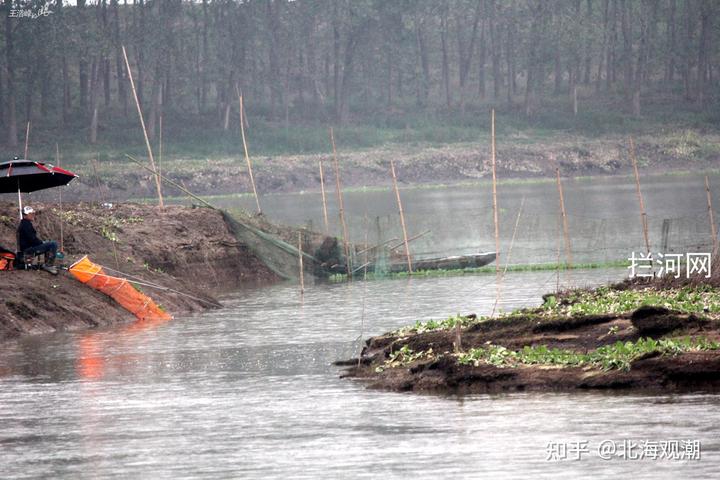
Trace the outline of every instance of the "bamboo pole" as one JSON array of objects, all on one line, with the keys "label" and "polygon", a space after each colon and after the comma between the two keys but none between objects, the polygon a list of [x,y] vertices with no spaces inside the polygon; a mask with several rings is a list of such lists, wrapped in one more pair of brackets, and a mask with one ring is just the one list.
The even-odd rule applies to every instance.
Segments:
[{"label": "bamboo pole", "polygon": [[395,168],[392,158],[390,161],[392,177],[401,223],[403,234],[406,257],[408,268],[408,273],[412,275],[412,262],[409,249],[409,245],[407,232],[405,218],[398,186]]},{"label": "bamboo pole", "polygon": [[641,221],[646,249],[646,253],[649,254],[650,252],[647,217],[645,210],[643,199],[640,187],[639,175],[635,153],[635,145],[632,137],[629,137],[630,153],[632,163],[634,171],[635,181],[641,216]]},{"label": "bamboo pole", "polygon": [[562,219],[563,225],[563,229],[564,243],[566,252],[566,256],[568,268],[571,268],[573,263],[567,218],[564,201],[564,197],[559,168],[556,166],[556,176]]},{"label": "bamboo pole", "polygon": [[496,167],[496,156],[495,133],[495,110],[491,109],[491,149],[492,171],[492,184],[493,206],[493,210],[495,234],[496,254],[496,275],[499,275],[500,271],[500,258],[499,235],[499,226],[497,202],[497,190]]},{"label": "bamboo pole", "polygon": [[303,254],[302,256],[303,251],[302,246],[302,233],[298,230],[298,248],[299,266],[300,288],[300,292],[301,296],[304,295],[304,275]]},{"label": "bamboo pole", "polygon": [[348,233],[345,217],[343,200],[340,181],[339,165],[336,150],[333,127],[330,127],[330,138],[332,146],[336,183],[336,194],[338,199],[339,215],[343,231],[343,239],[344,251],[346,258],[346,267],[349,278],[352,278],[352,274]]},{"label": "bamboo pole", "polygon": [[707,175],[705,175],[705,183],[707,198],[708,208],[708,212],[713,242],[712,252],[713,256],[717,254],[718,244],[717,232],[715,226],[713,209],[712,204],[712,198],[709,183],[709,179]]},{"label": "bamboo pole", "polygon": [[133,77],[125,47],[123,44],[122,49],[123,55],[134,98],[140,121],[144,136],[145,142],[149,157],[152,169],[155,173],[154,174],[158,198],[159,206],[164,209],[164,205],[160,181],[160,177],[156,167],[152,150],[147,132],[141,107],[138,97]]},{"label": "bamboo pole", "polygon": [[[59,199],[60,225],[60,246],[59,251],[64,253],[64,224],[62,191],[62,187],[58,188],[59,194]],[[55,163],[59,168],[61,163],[59,148],[59,146],[56,142],[56,156]]]},{"label": "bamboo pole", "polygon": [[25,139],[24,152],[24,159],[28,159],[29,138],[30,130],[30,121],[27,122],[27,123]]},{"label": "bamboo pole", "polygon": [[239,89],[236,84],[236,92],[239,100],[241,133],[245,157],[252,186],[257,208],[257,213],[261,215],[262,211],[260,205],[253,173],[251,160],[249,156],[244,127],[244,119],[245,115],[244,108],[243,97],[240,93]]},{"label": "bamboo pole", "polygon": [[[160,112],[159,119],[159,147],[158,170],[158,176],[162,177],[162,168],[163,146],[163,116]],[[160,184],[160,191],[162,191],[162,181]]]},{"label": "bamboo pole", "polygon": [[[432,232],[432,230],[427,230],[425,231],[408,238],[408,243],[412,242]],[[394,250],[399,247],[404,245],[404,241],[389,247],[390,250]]]},{"label": "bamboo pole", "polygon": [[329,233],[329,225],[327,208],[326,193],[324,183],[324,174],[322,162],[322,158],[319,161],[319,168],[321,188],[322,199],[323,207],[323,211],[325,230],[325,234],[328,235]]},{"label": "bamboo pole", "polygon": [[503,280],[509,266],[510,258],[512,251],[521,216],[525,200],[524,196],[521,201],[513,231],[510,244],[506,258],[505,262],[505,266],[497,286],[495,303],[490,317],[494,316],[496,309],[500,299],[500,294]]},{"label": "bamboo pole", "polygon": [[[398,240],[397,238],[394,238],[387,240],[378,244],[371,246],[357,252],[358,255],[365,253],[383,246]],[[402,241],[398,246],[402,246],[403,245]]]}]

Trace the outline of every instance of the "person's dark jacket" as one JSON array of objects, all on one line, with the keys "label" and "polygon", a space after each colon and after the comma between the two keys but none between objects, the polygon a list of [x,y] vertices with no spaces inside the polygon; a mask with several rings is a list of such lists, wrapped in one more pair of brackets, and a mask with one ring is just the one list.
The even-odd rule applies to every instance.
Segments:
[{"label": "person's dark jacket", "polygon": [[31,221],[27,219],[22,219],[18,227],[18,238],[19,248],[21,252],[25,252],[29,248],[38,246],[43,243],[37,236],[37,234]]}]

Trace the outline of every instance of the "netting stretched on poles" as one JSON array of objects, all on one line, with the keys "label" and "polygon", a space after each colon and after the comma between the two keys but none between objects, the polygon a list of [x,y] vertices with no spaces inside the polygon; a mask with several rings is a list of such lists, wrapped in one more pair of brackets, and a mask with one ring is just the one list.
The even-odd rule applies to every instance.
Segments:
[{"label": "netting stretched on poles", "polygon": [[[299,278],[298,260],[299,256],[299,249],[275,236],[237,219],[224,210],[219,210],[231,231],[238,241],[243,244],[269,268],[280,277],[287,279],[295,279]],[[312,256],[303,252],[303,257],[310,268],[318,261]]]}]

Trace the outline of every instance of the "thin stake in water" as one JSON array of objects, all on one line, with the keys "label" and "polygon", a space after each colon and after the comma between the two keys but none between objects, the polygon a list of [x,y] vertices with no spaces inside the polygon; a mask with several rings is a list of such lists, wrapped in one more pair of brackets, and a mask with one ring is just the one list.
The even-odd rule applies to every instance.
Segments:
[{"label": "thin stake in water", "polygon": [[333,128],[330,126],[330,138],[332,146],[336,183],[336,193],[338,201],[339,211],[339,215],[343,231],[343,243],[346,260],[346,269],[349,280],[352,278],[352,274],[350,252],[347,225],[345,220],[343,199],[340,180],[339,165],[337,155]]},{"label": "thin stake in water", "polygon": [[493,212],[495,233],[496,255],[496,275],[499,275],[500,271],[500,258],[499,235],[499,222],[498,218],[497,195],[496,163],[495,127],[495,110],[491,109],[491,151],[492,173],[492,184],[493,206]]},{"label": "thin stake in water", "polygon": [[705,182],[709,216],[713,245],[712,251],[713,255],[717,254],[718,242],[717,233],[714,220],[714,216],[712,204],[712,198],[709,183],[709,179],[707,175],[705,175]]},{"label": "thin stake in water", "polygon": [[244,127],[245,117],[243,98],[236,84],[236,92],[239,100],[240,118],[241,133],[245,157],[252,186],[257,208],[257,213],[261,215],[262,211],[260,205],[252,168],[252,164],[249,156]]},{"label": "thin stake in water", "polygon": [[390,160],[392,178],[399,212],[403,233],[406,257],[408,268],[408,273],[411,274],[413,273],[412,267],[412,263],[409,248],[408,238],[406,226],[402,204],[401,199],[399,192],[395,168],[393,159]]},{"label": "thin stake in water", "polygon": [[298,246],[299,266],[300,288],[300,292],[301,296],[304,295],[304,267],[303,260],[302,237],[302,233],[298,230]]},{"label": "thin stake in water", "polygon": [[319,168],[321,188],[322,199],[323,207],[323,211],[325,230],[326,235],[330,234],[329,233],[329,225],[327,207],[326,194],[324,182],[324,174],[322,160],[321,158],[319,161]]},{"label": "thin stake in water", "polygon": [[640,187],[639,175],[635,153],[635,145],[632,137],[629,137],[630,155],[634,171],[637,193],[641,216],[641,221],[646,249],[646,254],[650,253],[647,216],[645,211],[643,199]]},{"label": "thin stake in water", "polygon": [[523,197],[519,208],[509,248],[508,253],[505,260],[505,266],[503,271],[497,284],[495,304],[494,304],[491,316],[494,316],[496,309],[500,299],[500,295],[502,283],[505,275],[508,269],[511,255],[522,212],[525,200],[525,197]]},{"label": "thin stake in water", "polygon": [[557,184],[559,195],[560,206],[563,225],[563,232],[566,255],[567,264],[568,268],[571,268],[573,263],[572,256],[568,225],[567,217],[565,207],[563,190],[560,176],[560,172],[558,167],[556,167],[556,174]]}]

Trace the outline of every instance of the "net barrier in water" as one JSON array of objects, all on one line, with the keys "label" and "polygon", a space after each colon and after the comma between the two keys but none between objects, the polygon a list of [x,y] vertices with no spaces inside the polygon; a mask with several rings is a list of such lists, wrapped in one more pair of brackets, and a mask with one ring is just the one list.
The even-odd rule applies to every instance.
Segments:
[{"label": "net barrier in water", "polygon": [[135,288],[127,279],[112,276],[107,274],[100,265],[93,263],[86,255],[71,266],[68,271],[79,281],[111,297],[124,308],[135,315],[140,320],[171,320],[171,315],[164,311],[149,297]]},{"label": "net barrier in water", "polygon": [[[299,261],[300,249],[288,243],[274,235],[263,231],[256,227],[237,219],[224,210],[219,210],[232,233],[239,242],[244,245],[270,269],[279,276],[285,279],[299,279]],[[303,252],[305,271],[313,272],[315,267],[320,262],[313,256]]]}]

